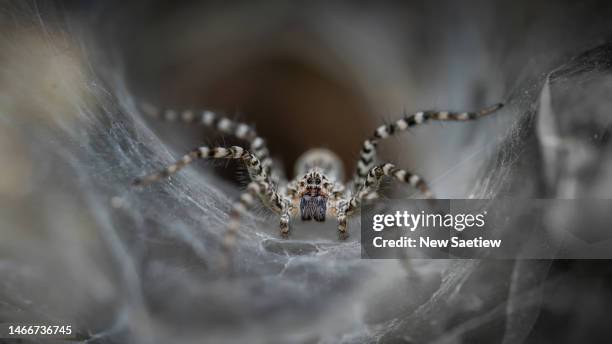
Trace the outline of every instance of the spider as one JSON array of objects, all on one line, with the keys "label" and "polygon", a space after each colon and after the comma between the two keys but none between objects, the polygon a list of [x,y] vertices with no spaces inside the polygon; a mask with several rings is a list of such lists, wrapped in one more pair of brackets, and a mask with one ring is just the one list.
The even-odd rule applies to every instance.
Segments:
[{"label": "spider", "polygon": [[169,109],[161,109],[145,102],[140,109],[147,115],[171,122],[197,123],[214,128],[225,134],[231,134],[248,143],[248,148],[238,146],[224,147],[198,147],[189,152],[179,160],[160,171],[134,180],[133,185],[143,186],[172,175],[197,159],[234,159],[242,161],[246,166],[250,180],[246,190],[234,204],[230,213],[230,219],[224,240],[224,247],[228,248],[234,244],[239,227],[241,215],[254,205],[257,199],[280,217],[280,234],[284,239],[289,236],[291,219],[299,215],[302,221],[324,221],[329,217],[336,217],[339,237],[342,241],[348,237],[347,224],[347,217],[358,213],[363,200],[377,198],[379,185],[383,177],[389,177],[418,189],[425,198],[434,198],[426,182],[418,175],[397,167],[391,163],[375,164],[377,146],[381,140],[405,131],[409,128],[431,121],[463,121],[474,120],[490,114],[503,107],[501,103],[473,112],[423,111],[407,114],[395,122],[379,126],[370,138],[366,139],[363,143],[353,179],[348,184],[342,183],[343,167],[339,157],[330,150],[319,148],[308,150],[297,160],[295,168],[295,179],[288,181],[284,180],[271,159],[264,140],[256,132],[253,127],[218,115],[211,111],[196,112],[191,110],[180,111]]}]

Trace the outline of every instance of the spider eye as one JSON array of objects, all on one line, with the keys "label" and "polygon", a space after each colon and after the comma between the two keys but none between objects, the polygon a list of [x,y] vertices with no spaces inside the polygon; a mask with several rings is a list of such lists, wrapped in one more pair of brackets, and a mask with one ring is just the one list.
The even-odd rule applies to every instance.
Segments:
[{"label": "spider eye", "polygon": [[312,178],[308,178],[307,181],[308,184],[312,184],[313,183],[313,179]]},{"label": "spider eye", "polygon": [[321,183],[321,179],[320,178],[316,178],[316,181],[315,182],[317,185]]}]

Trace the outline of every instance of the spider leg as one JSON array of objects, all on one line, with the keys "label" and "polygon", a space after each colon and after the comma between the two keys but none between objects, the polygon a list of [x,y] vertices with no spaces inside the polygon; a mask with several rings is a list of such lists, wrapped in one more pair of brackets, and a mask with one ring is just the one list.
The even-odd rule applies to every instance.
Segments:
[{"label": "spider leg", "polygon": [[336,213],[338,224],[338,230],[339,240],[343,240],[347,239],[349,235],[347,229],[347,216],[346,212],[348,203],[345,201],[341,201],[343,202],[339,202],[339,204],[337,208],[337,213]]},{"label": "spider leg", "polygon": [[259,136],[253,127],[245,123],[236,121],[220,115],[208,110],[197,112],[188,109],[184,110],[165,109],[163,110],[149,103],[142,103],[140,107],[143,112],[148,116],[170,122],[197,123],[214,128],[220,132],[232,135],[240,139],[248,142],[250,151],[260,160],[267,174],[272,176],[273,181],[278,179],[275,177],[280,175],[274,168],[273,162],[269,154],[269,150],[263,138]]},{"label": "spider leg", "polygon": [[368,139],[364,141],[360,154],[360,158],[357,164],[356,172],[352,183],[354,191],[358,191],[363,185],[363,182],[368,172],[374,165],[374,159],[376,155],[376,149],[378,144],[381,140],[413,127],[424,123],[430,120],[445,121],[463,121],[474,120],[492,113],[503,107],[502,103],[497,104],[474,112],[425,111],[423,111],[412,114],[406,114],[400,119],[392,123],[378,127],[372,136]]},{"label": "spider leg", "polygon": [[394,164],[388,163],[384,164],[375,166],[369,170],[364,181],[359,190],[349,201],[347,206],[346,213],[349,214],[357,210],[363,200],[372,197],[376,197],[376,193],[378,190],[382,177],[385,176],[391,177],[401,182],[409,184],[413,187],[417,188],[427,199],[434,198],[426,183],[422,178],[415,174],[409,172],[405,170],[396,168]]},{"label": "spider leg", "polygon": [[197,159],[207,158],[222,159],[241,159],[246,165],[251,179],[257,181],[263,181],[270,183],[269,178],[262,166],[260,160],[250,152],[238,146],[226,147],[199,147],[191,151],[179,160],[160,171],[134,180],[132,185],[139,186],[143,186],[168,177],[176,173],[183,168]]},{"label": "spider leg", "polygon": [[231,253],[236,241],[237,234],[240,226],[241,218],[242,214],[252,208],[257,198],[261,200],[263,204],[281,216],[280,225],[280,231],[282,236],[287,236],[289,232],[289,222],[287,201],[283,199],[281,195],[276,191],[274,186],[264,181],[254,181],[248,184],[247,189],[234,204],[230,213],[230,217],[229,224],[225,233],[222,247],[225,254],[225,266],[231,259]]},{"label": "spider leg", "polygon": [[282,213],[280,219],[280,228],[279,226],[281,237],[286,238],[288,238],[289,234],[289,224],[291,215],[288,207],[286,207],[286,208],[282,210]]}]

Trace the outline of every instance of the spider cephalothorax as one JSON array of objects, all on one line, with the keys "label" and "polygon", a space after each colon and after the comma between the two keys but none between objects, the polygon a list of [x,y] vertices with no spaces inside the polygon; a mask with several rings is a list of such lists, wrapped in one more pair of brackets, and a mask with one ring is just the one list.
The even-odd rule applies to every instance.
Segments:
[{"label": "spider cephalothorax", "polygon": [[333,152],[325,149],[312,149],[303,154],[297,162],[295,171],[296,179],[291,181],[279,180],[280,173],[276,170],[264,141],[250,126],[217,115],[210,111],[204,111],[197,115],[192,109],[180,112],[173,110],[162,111],[155,107],[144,104],[142,110],[149,115],[171,121],[196,122],[217,128],[219,131],[233,135],[248,142],[250,147],[200,147],[193,150],[176,162],[161,171],[136,180],[136,185],[145,185],[173,174],[193,161],[200,158],[235,159],[243,161],[247,168],[251,179],[246,190],[232,208],[229,226],[224,240],[226,248],[233,243],[239,227],[240,214],[252,206],[258,198],[263,204],[280,216],[280,232],[283,237],[288,237],[290,220],[299,214],[302,220],[325,221],[327,216],[337,217],[340,238],[347,238],[347,216],[357,213],[363,200],[376,198],[380,181],[385,176],[410,185],[418,190],[426,197],[433,197],[427,185],[421,177],[408,171],[397,168],[390,163],[375,165],[376,147],[381,140],[428,121],[464,121],[477,119],[501,108],[500,104],[474,112],[423,111],[412,114],[406,114],[397,121],[378,127],[370,138],[364,141],[353,180],[342,183],[343,169],[340,160]]}]

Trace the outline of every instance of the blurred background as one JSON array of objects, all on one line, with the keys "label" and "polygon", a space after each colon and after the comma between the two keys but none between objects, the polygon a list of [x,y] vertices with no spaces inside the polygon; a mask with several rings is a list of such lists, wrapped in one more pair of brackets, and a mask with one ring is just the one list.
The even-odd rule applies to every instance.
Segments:
[{"label": "blurred background", "polygon": [[[473,123],[430,123],[381,144],[380,158],[425,176],[439,198],[609,198],[612,191],[610,133],[612,79],[611,6],[606,2],[490,1],[366,2],[213,2],[29,1],[0,1],[0,322],[46,322],[74,324],[80,341],[95,343],[455,343],[459,342],[546,343],[610,340],[612,269],[609,261],[360,260],[359,218],[350,222],[351,239],[339,243],[333,224],[294,224],[291,240],[278,239],[278,220],[262,207],[244,219],[235,255],[235,272],[231,280],[219,272],[220,243],[231,204],[245,186],[244,169],[231,163],[200,162],[167,181],[140,190],[129,187],[131,179],[164,166],[195,146],[241,143],[201,127],[157,122],[144,117],[136,106],[143,101],[170,108],[211,109],[255,125],[290,178],[294,161],[309,147],[327,147],[341,156],[348,176],[353,173],[361,143],[379,124],[422,109],[471,111],[503,100],[507,105],[501,112]],[[533,230],[554,230],[554,224],[577,220],[577,214],[562,214]],[[387,196],[412,196],[411,189],[387,186]]]}]

